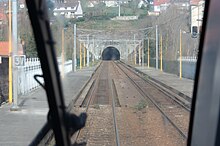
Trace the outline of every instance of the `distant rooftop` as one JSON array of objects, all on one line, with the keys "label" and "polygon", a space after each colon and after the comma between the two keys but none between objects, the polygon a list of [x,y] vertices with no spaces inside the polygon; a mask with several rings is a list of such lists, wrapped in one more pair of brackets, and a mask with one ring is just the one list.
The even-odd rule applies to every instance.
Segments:
[{"label": "distant rooftop", "polygon": [[7,41],[4,41],[0,42],[0,56],[9,56],[9,43]]}]

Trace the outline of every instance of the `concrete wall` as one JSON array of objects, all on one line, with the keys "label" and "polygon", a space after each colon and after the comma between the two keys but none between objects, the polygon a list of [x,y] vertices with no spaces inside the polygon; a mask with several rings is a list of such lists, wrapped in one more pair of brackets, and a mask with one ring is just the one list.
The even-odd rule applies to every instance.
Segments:
[{"label": "concrete wall", "polygon": [[138,18],[138,16],[117,16],[117,17],[110,19],[113,20],[137,20]]},{"label": "concrete wall", "polygon": [[[196,70],[196,61],[191,61],[183,60],[182,63],[182,77],[185,78],[191,79],[194,80],[194,78]],[[163,71],[168,73],[175,74],[179,76],[179,61],[173,61],[163,60]],[[154,67],[155,69],[156,63],[155,59],[150,59],[150,67]],[[158,62],[158,69],[160,69],[160,59]],[[146,60],[145,61],[146,63]]]},{"label": "concrete wall", "polygon": [[182,67],[182,74],[184,78],[193,79],[194,80],[196,68],[196,62],[184,62],[183,60]]}]

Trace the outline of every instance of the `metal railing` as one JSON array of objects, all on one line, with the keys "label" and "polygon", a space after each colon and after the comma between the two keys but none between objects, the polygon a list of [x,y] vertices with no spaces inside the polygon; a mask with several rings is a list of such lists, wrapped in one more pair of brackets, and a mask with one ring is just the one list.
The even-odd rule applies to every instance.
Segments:
[{"label": "metal railing", "polygon": [[[183,61],[188,62],[196,62],[197,61],[197,57],[195,56],[182,56],[182,61],[185,62]],[[179,57],[177,60],[179,61]]]},{"label": "metal railing", "polygon": [[[40,85],[35,81],[34,76],[34,75],[39,74],[37,75],[42,75],[42,72],[40,62],[38,58],[28,58],[27,60],[26,58],[25,66],[21,67],[18,67],[18,85],[17,87],[18,95],[23,95],[28,93],[38,88]],[[66,61],[64,65],[64,74],[68,73],[68,72],[72,71],[72,61]],[[59,64],[59,69],[61,72],[62,66],[62,64],[61,63],[57,63]],[[42,78],[37,79],[42,83],[44,82]]]}]

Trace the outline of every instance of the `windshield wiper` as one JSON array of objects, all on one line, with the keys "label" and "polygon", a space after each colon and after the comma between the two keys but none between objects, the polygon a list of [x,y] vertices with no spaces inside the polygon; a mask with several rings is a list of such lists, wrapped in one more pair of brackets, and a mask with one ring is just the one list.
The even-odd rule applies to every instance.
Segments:
[{"label": "windshield wiper", "polygon": [[50,28],[50,23],[47,11],[46,0],[26,0],[27,7],[33,30],[37,48],[38,54],[41,64],[43,75],[45,85],[44,86],[47,96],[49,108],[48,118],[48,122],[43,129],[32,143],[31,145],[36,145],[40,139],[37,138],[42,138],[43,134],[49,131],[50,127],[53,129],[57,146],[70,146],[70,138],[71,134],[84,127],[87,115],[83,112],[79,117],[73,114],[67,113],[64,102],[62,90],[61,86],[60,75],[58,68],[55,52],[55,48],[54,46],[55,42],[53,41],[52,34]]}]

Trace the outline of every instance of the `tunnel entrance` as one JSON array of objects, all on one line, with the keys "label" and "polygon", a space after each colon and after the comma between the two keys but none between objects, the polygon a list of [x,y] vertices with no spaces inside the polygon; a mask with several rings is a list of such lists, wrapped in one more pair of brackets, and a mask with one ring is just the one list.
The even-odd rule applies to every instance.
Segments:
[{"label": "tunnel entrance", "polygon": [[113,47],[110,46],[110,47],[105,48],[102,53],[102,60],[120,60],[120,53],[117,48]]}]

